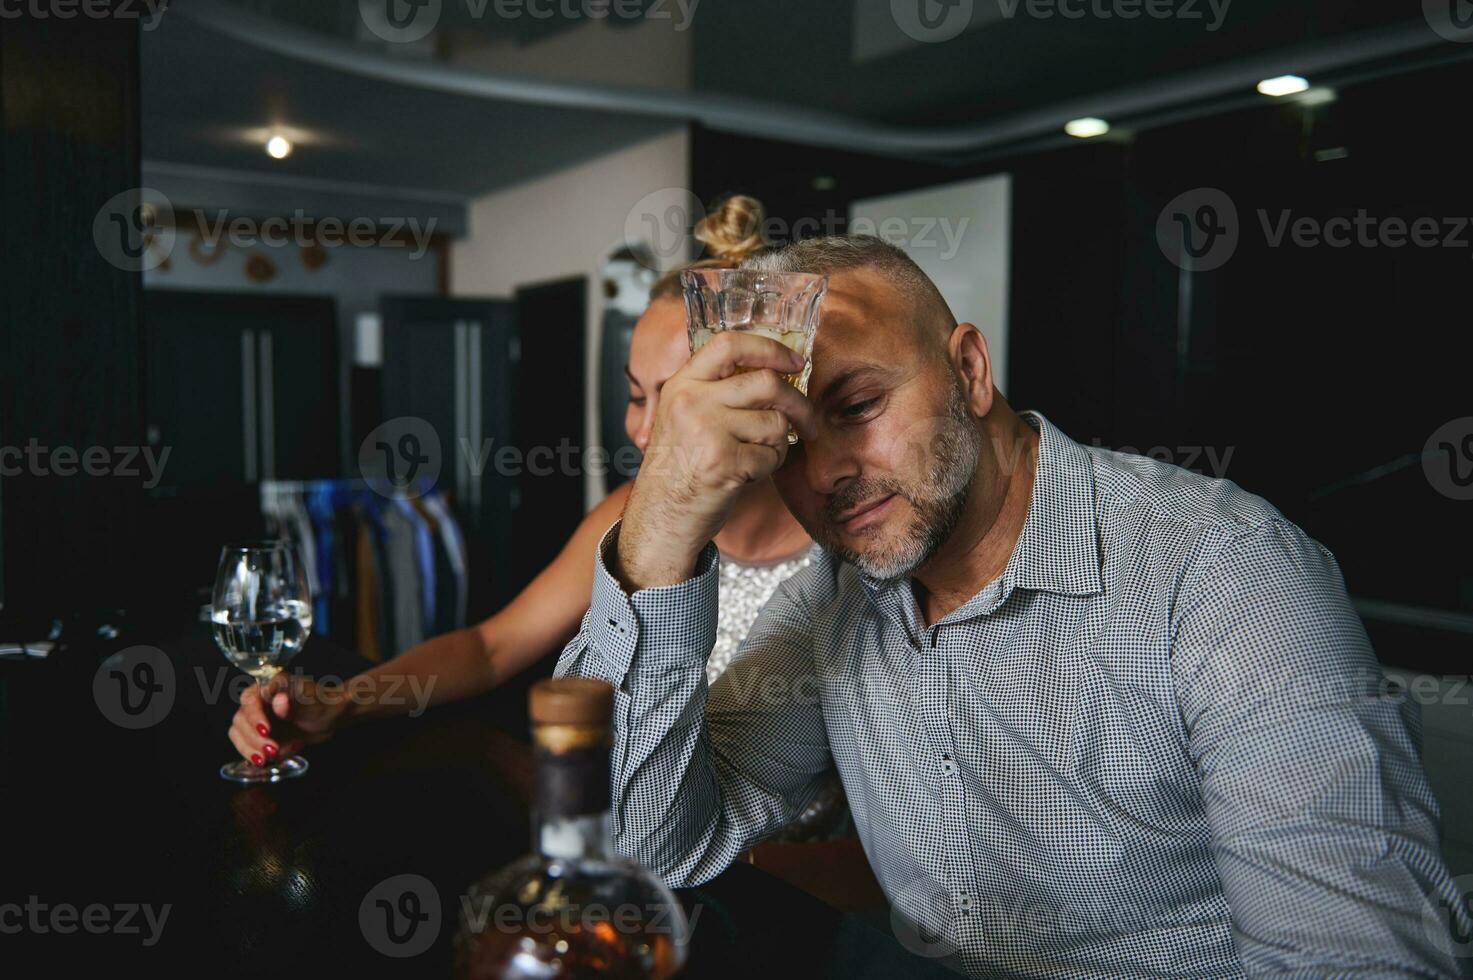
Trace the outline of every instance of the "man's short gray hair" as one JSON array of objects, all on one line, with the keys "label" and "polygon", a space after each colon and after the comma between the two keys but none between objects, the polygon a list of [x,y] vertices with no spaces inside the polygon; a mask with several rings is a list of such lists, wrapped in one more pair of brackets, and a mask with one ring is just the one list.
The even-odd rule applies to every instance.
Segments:
[{"label": "man's short gray hair", "polygon": [[755,254],[742,262],[741,267],[760,271],[804,273],[827,275],[840,271],[867,268],[881,273],[913,302],[919,315],[934,320],[949,334],[956,325],[956,320],[934,283],[906,252],[880,238],[868,235],[845,235],[809,238]]}]

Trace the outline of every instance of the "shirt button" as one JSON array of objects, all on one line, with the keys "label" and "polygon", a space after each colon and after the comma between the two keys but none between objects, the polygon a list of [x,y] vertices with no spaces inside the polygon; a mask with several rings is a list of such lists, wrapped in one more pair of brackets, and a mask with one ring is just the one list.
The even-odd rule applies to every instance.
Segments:
[{"label": "shirt button", "polygon": [[958,906],[963,913],[968,913],[975,908],[975,900],[969,895],[963,892],[959,897],[958,902]]},{"label": "shirt button", "polygon": [[942,774],[946,776],[954,775],[958,771],[958,767],[949,754],[943,754],[940,768]]},{"label": "shirt button", "polygon": [[621,635],[625,634],[626,629],[623,625],[612,619],[608,620],[608,624],[610,631]]}]

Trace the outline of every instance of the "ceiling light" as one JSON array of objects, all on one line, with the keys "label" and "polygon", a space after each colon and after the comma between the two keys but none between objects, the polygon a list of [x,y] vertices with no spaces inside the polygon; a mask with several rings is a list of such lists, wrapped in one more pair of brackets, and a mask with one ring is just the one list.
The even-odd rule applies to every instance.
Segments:
[{"label": "ceiling light", "polygon": [[270,136],[266,143],[266,152],[272,157],[279,160],[284,159],[292,153],[293,145],[289,140],[280,134]]},{"label": "ceiling light", "polygon": [[1064,127],[1066,133],[1071,136],[1084,139],[1104,135],[1110,131],[1110,125],[1104,120],[1092,117],[1070,120]]},{"label": "ceiling light", "polygon": [[1264,80],[1258,84],[1257,91],[1265,96],[1280,97],[1305,92],[1309,87],[1308,81],[1301,77],[1293,75],[1286,75]]}]

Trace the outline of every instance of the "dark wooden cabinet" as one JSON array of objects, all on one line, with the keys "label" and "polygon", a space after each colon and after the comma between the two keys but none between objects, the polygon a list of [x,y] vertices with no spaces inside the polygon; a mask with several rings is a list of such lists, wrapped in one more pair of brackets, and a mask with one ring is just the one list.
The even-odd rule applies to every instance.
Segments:
[{"label": "dark wooden cabinet", "polygon": [[394,453],[402,434],[413,433],[439,488],[449,496],[467,537],[472,571],[470,620],[482,617],[515,595],[509,534],[518,500],[517,481],[497,459],[497,451],[512,445],[512,395],[519,356],[516,303],[504,300],[477,300],[387,295],[380,300],[383,336],[382,405],[384,428],[376,430]]},{"label": "dark wooden cabinet", "polygon": [[166,489],[258,481],[339,477],[336,316],[331,298],[152,290],[145,292],[145,431],[148,444],[158,452],[169,451],[163,479]]},{"label": "dark wooden cabinet", "polygon": [[473,573],[470,617],[474,622],[509,601],[555,557],[584,515],[584,366],[585,282],[582,277],[520,289],[516,300],[383,297],[380,303],[383,334],[382,415],[390,444],[417,427],[421,444],[432,439],[437,448],[438,487],[451,496],[469,541]]}]

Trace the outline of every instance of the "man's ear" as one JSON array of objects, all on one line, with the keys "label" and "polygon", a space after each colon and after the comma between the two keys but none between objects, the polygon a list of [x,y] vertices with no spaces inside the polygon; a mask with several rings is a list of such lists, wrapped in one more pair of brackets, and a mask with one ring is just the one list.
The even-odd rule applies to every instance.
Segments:
[{"label": "man's ear", "polygon": [[975,326],[969,323],[962,323],[953,330],[948,343],[949,361],[958,378],[971,413],[977,417],[985,417],[992,408],[995,394],[990,358],[985,337]]}]

